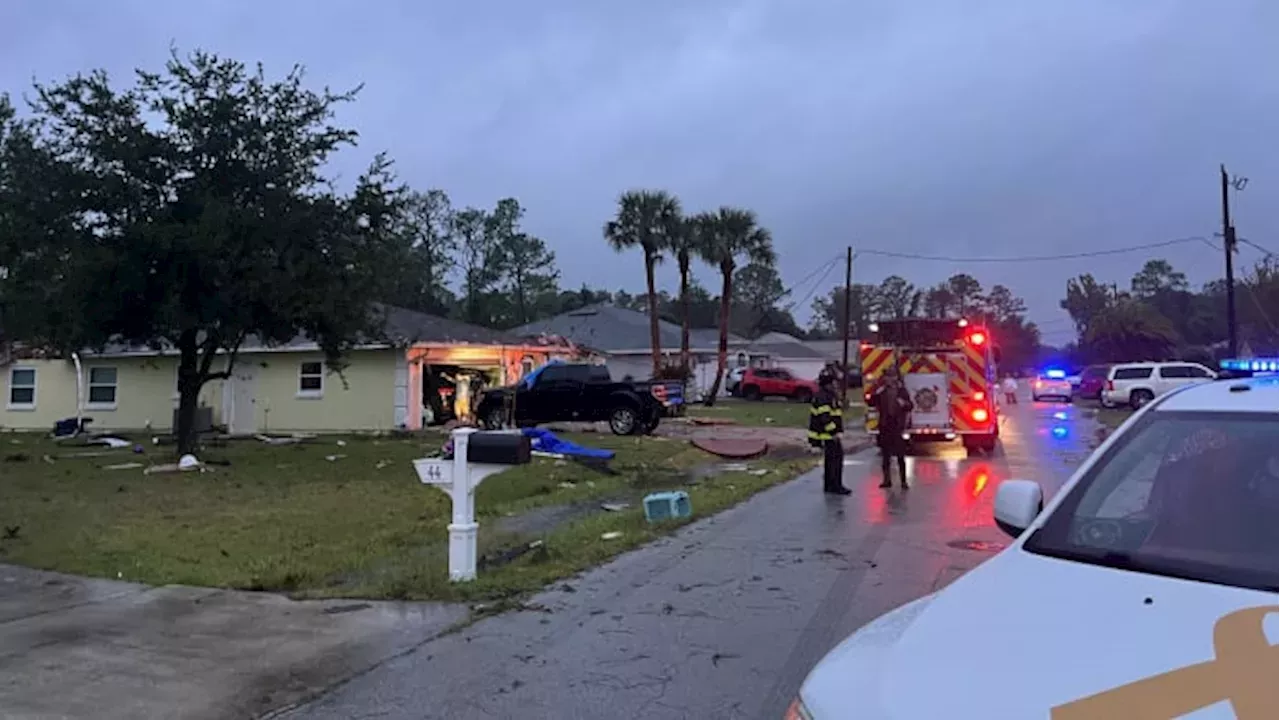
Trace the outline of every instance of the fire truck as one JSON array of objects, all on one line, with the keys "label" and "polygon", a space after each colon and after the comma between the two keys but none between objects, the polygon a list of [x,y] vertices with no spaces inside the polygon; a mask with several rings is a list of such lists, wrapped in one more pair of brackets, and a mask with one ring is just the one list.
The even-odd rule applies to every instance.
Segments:
[{"label": "fire truck", "polygon": [[951,441],[959,438],[970,455],[992,454],[998,446],[999,424],[998,407],[995,401],[996,373],[999,351],[986,328],[974,325],[965,319],[932,319],[910,318],[881,321],[870,325],[870,336],[860,342],[860,354],[864,392],[868,405],[865,415],[865,430],[874,437],[878,432],[878,413],[869,405],[878,381],[886,368],[897,365],[914,405],[904,436],[908,441]]}]

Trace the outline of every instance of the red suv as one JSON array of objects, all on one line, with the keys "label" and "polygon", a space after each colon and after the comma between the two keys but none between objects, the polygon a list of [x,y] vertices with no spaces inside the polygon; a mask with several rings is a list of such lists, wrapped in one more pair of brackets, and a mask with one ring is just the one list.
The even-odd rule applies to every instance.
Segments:
[{"label": "red suv", "polygon": [[772,396],[777,396],[791,398],[801,402],[811,401],[818,389],[816,381],[799,379],[785,368],[751,368],[746,370],[737,387],[741,397],[750,400],[757,400]]}]

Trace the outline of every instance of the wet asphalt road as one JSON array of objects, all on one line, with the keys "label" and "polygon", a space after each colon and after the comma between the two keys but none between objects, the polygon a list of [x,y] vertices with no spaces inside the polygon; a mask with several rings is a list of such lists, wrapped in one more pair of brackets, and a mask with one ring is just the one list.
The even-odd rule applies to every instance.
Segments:
[{"label": "wet asphalt road", "polygon": [[337,687],[319,699],[286,715],[293,719],[402,718],[591,718],[779,718],[811,666],[850,632],[896,606],[945,586],[1010,540],[992,525],[991,503],[998,482],[1012,477],[1038,480],[1052,496],[1088,452],[1095,424],[1077,407],[1024,401],[1003,413],[1002,453],[990,458],[967,458],[957,443],[927,447],[908,460],[912,489],[881,490],[878,457],[870,451],[846,459],[845,482],[856,491],[848,498],[823,496],[817,474],[766,491],[747,503],[533,598],[526,610],[484,620],[459,633],[431,641]]}]

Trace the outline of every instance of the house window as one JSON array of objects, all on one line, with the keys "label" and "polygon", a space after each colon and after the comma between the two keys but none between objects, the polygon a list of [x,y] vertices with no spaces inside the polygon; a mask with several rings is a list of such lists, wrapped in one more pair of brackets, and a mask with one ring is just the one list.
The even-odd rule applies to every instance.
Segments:
[{"label": "house window", "polygon": [[9,384],[8,407],[16,409],[29,409],[35,407],[36,383],[36,369],[30,368],[15,367],[10,369]]},{"label": "house window", "polygon": [[87,404],[91,406],[115,406],[117,399],[117,384],[118,376],[117,369],[113,367],[93,367],[88,370],[88,395]]},{"label": "house window", "polygon": [[299,376],[298,395],[303,396],[317,397],[323,395],[324,375],[324,367],[322,362],[302,362],[300,366]]}]

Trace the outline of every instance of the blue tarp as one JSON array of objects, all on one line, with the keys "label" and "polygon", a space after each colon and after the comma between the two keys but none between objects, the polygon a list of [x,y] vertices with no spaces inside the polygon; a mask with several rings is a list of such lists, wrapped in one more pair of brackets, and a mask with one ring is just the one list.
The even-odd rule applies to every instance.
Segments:
[{"label": "blue tarp", "polygon": [[540,428],[524,428],[521,433],[530,438],[532,449],[537,451],[589,458],[611,459],[616,455],[613,451],[584,447],[560,438],[550,431]]},{"label": "blue tarp", "polygon": [[544,369],[550,365],[560,364],[562,361],[554,359],[536,368],[531,371],[520,380],[520,385],[527,389],[531,389],[534,385],[538,377]]}]

